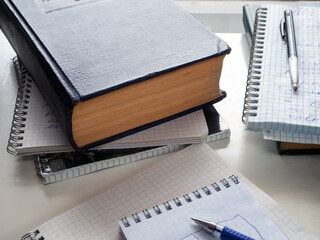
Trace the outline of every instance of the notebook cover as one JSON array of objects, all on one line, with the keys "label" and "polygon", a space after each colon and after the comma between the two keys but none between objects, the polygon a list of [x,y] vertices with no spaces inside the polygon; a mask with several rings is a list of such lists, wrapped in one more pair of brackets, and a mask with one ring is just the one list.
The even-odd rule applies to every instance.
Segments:
[{"label": "notebook cover", "polygon": [[[304,144],[298,143],[294,144],[295,146],[291,149],[286,148],[285,150],[281,145],[282,143],[283,142],[275,141],[278,153],[281,155],[313,155],[320,154],[320,145],[310,144]],[[302,146],[305,145],[307,146]]]},{"label": "notebook cover", "polygon": [[[229,46],[217,36],[205,28],[188,14],[173,3],[167,0],[113,1],[90,0],[74,1],[48,1],[34,0],[26,2],[22,0],[6,0],[0,2],[0,27],[23,62],[51,107],[55,112],[73,147],[77,148],[73,140],[71,130],[71,117],[74,106],[78,103],[160,75],[200,61],[226,54],[230,52]],[[82,149],[86,149],[131,133],[130,131],[111,138],[87,145]],[[138,127],[135,131],[143,129]]]},{"label": "notebook cover", "polygon": [[253,4],[247,4],[243,6],[243,25],[246,33],[246,37],[250,48],[251,48],[254,28],[255,15],[256,11],[260,6],[261,5]]}]

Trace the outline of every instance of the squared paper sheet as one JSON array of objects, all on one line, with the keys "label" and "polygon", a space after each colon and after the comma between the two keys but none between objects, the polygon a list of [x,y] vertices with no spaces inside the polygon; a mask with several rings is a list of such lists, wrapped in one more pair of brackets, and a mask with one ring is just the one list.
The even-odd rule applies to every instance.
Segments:
[{"label": "squared paper sheet", "polygon": [[263,131],[263,135],[264,139],[268,140],[284,142],[289,142],[305,144],[320,144],[320,135],[305,134],[301,133],[286,132],[282,132],[278,131],[269,130],[267,131]]},{"label": "squared paper sheet", "polygon": [[[309,134],[320,134],[320,33],[320,8],[290,6],[272,5],[267,5],[267,11],[266,28],[264,38],[263,56],[261,67],[261,79],[260,81],[258,102],[256,111],[257,117],[248,117],[247,122],[247,129],[258,130],[262,129]],[[280,35],[279,25],[285,9],[292,9],[294,15],[294,19],[298,56],[299,86],[296,92],[293,90],[290,78],[287,53],[287,47]]]},{"label": "squared paper sheet", "polygon": [[46,240],[52,240],[57,239],[62,240],[107,239],[122,239],[118,223],[123,216],[129,217],[134,213],[140,212],[144,209],[150,209],[156,204],[160,205],[164,202],[209,185],[233,174],[237,175],[246,185],[257,201],[264,210],[278,226],[283,233],[290,239],[296,240],[313,239],[318,239],[311,235],[275,203],[271,198],[234,170],[229,167],[208,145],[203,143],[192,145],[163,160],[157,164],[107,192],[66,212],[36,228],[40,231],[39,236],[44,236]]}]

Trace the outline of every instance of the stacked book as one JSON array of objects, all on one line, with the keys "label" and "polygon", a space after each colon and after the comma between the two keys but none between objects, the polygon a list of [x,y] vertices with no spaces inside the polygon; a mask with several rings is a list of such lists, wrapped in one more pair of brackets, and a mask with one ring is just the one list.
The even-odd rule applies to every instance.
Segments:
[{"label": "stacked book", "polygon": [[82,175],[104,169],[179,150],[190,144],[213,141],[229,137],[230,131],[214,108],[212,104],[223,99],[227,94],[219,88],[220,76],[224,58],[231,50],[226,43],[170,1],[123,1],[119,2],[101,1],[76,2],[54,1],[33,2],[28,4],[18,0],[9,0],[0,3],[0,27],[19,56],[14,61],[18,82],[18,91],[8,148],[8,152],[17,155],[35,155],[38,172],[44,183],[50,183]]}]

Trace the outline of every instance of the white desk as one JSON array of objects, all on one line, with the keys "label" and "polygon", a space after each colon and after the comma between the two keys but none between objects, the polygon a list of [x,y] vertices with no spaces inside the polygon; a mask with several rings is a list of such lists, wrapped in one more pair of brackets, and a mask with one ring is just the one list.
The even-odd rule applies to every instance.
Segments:
[{"label": "white desk", "polygon": [[[231,46],[232,52],[225,60],[221,81],[221,88],[227,91],[228,97],[216,106],[231,128],[231,139],[210,144],[221,156],[225,160],[273,198],[284,208],[312,232],[320,238],[320,156],[281,156],[277,154],[274,142],[263,141],[261,134],[244,131],[244,126],[241,121],[242,110],[245,87],[249,51],[244,34],[219,34]],[[25,233],[44,222],[73,207],[105,191],[149,167],[169,155],[140,161],[135,163],[101,171],[96,173],[49,185],[43,185],[36,175],[32,157],[14,157],[8,154],[5,149],[7,144],[12,118],[16,92],[16,85],[14,71],[11,60],[15,54],[0,31],[0,34],[0,120],[1,143],[0,156],[0,239],[19,239]]]}]

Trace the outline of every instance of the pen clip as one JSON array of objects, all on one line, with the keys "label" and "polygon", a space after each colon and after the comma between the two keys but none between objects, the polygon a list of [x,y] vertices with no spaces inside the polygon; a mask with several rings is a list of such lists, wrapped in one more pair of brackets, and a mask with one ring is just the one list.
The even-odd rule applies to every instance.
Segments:
[{"label": "pen clip", "polygon": [[280,21],[280,33],[283,40],[286,41],[286,37],[285,24],[286,24],[284,18],[284,16]]}]

